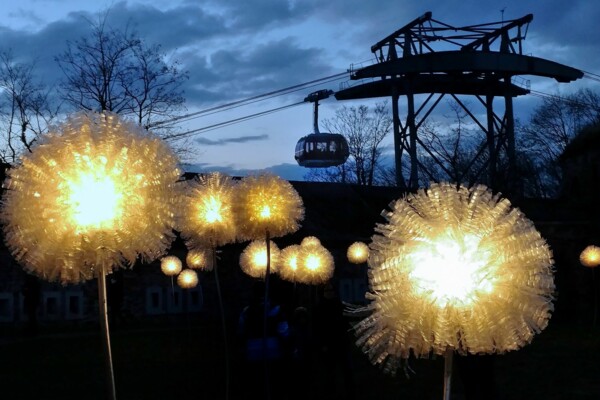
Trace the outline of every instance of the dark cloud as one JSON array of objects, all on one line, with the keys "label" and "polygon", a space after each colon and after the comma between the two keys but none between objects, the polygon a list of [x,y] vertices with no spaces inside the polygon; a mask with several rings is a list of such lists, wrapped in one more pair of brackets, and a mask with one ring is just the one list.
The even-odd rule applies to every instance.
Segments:
[{"label": "dark cloud", "polygon": [[212,140],[204,137],[198,137],[193,140],[199,145],[214,146],[222,146],[227,144],[236,143],[243,143],[259,141],[264,141],[269,139],[269,135],[265,134],[260,135],[252,135],[236,137],[225,138],[216,140]]}]

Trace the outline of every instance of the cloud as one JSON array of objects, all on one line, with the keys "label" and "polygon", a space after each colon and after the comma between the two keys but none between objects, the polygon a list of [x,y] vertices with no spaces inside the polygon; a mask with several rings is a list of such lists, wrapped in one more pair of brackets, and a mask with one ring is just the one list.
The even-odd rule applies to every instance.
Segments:
[{"label": "cloud", "polygon": [[233,143],[244,143],[258,141],[264,141],[269,139],[269,134],[262,134],[260,135],[252,135],[236,137],[226,138],[216,140],[212,140],[204,137],[199,137],[193,140],[200,145],[213,146],[221,146]]}]

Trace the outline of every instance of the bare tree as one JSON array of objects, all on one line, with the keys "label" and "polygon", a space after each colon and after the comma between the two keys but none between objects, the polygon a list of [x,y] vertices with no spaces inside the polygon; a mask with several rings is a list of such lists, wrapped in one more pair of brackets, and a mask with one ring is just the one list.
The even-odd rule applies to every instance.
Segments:
[{"label": "bare tree", "polygon": [[[132,118],[139,124],[147,128],[157,119],[169,119],[184,109],[185,99],[183,95],[182,85],[188,78],[187,72],[181,70],[177,61],[169,63],[166,56],[158,45],[148,45],[134,33],[126,28],[122,30],[109,27],[107,12],[99,16],[98,22],[89,21],[91,29],[90,35],[71,42],[67,42],[67,50],[55,58],[64,75],[61,94],[66,103],[75,109],[109,111]],[[167,130],[156,132],[168,141],[171,135]]]},{"label": "bare tree", "polygon": [[39,136],[46,132],[51,121],[57,116],[59,107],[49,99],[49,90],[36,81],[34,71],[35,63],[16,63],[10,51],[0,53],[0,161],[12,165],[23,151],[31,151],[32,146]]},{"label": "bare tree", "polygon": [[352,183],[369,186],[387,184],[386,175],[386,167],[383,162],[384,139],[388,136],[392,129],[392,122],[386,102],[376,104],[371,110],[368,106],[348,107],[344,106],[337,110],[334,117],[323,121],[323,125],[326,131],[343,134],[348,142],[350,155],[346,163],[340,166],[325,168],[313,169],[305,176],[308,180],[317,181]]},{"label": "bare tree", "polygon": [[565,96],[552,96],[544,98],[542,105],[535,109],[528,124],[519,127],[517,137],[519,167],[525,180],[525,186],[528,191],[527,195],[539,197],[553,197],[557,195],[562,177],[561,171],[557,160],[564,151],[566,147],[583,128],[600,123],[600,95],[589,89],[581,89],[573,94]]}]

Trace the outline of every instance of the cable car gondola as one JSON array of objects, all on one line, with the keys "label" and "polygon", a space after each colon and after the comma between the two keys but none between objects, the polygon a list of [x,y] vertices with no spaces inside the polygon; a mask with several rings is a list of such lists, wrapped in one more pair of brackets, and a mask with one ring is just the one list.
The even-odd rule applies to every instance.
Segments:
[{"label": "cable car gondola", "polygon": [[308,168],[322,168],[340,165],[345,163],[349,155],[349,149],[347,141],[343,135],[336,133],[320,133],[318,127],[318,100],[328,98],[333,92],[329,90],[320,90],[309,95],[303,100],[314,102],[314,132],[303,137],[297,142],[295,149],[295,158],[299,165]]}]

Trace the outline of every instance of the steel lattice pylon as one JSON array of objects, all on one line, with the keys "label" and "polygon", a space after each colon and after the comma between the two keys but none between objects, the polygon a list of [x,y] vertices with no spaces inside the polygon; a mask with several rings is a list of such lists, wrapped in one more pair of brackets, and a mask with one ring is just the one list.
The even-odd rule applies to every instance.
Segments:
[{"label": "steel lattice pylon", "polygon": [[[430,175],[425,166],[418,161],[417,152],[423,151],[443,169],[443,165],[418,135],[419,128],[445,95],[451,96],[485,134],[485,142],[468,165],[473,166],[479,157],[484,159],[475,176],[486,173],[486,178],[480,179],[493,189],[499,188],[497,165],[500,156],[504,156],[508,161],[507,181],[501,187],[506,192],[517,192],[513,104],[513,97],[529,94],[529,88],[514,84],[512,78],[523,75],[532,75],[553,78],[559,82],[570,82],[583,77],[582,71],[549,60],[523,55],[522,42],[525,38],[529,24],[533,19],[533,14],[518,19],[460,27],[455,27],[432,18],[432,12],[427,12],[372,46],[371,51],[376,55],[377,63],[357,69],[350,67],[351,80],[358,80],[358,84],[344,87],[334,94],[337,100],[384,97],[392,96],[396,181],[398,186],[411,190],[418,188],[418,177],[420,171]],[[480,121],[458,96],[474,96],[486,111],[486,121]],[[402,95],[406,97],[407,111],[404,121],[400,121],[398,101]],[[504,113],[501,117],[494,109],[494,98],[502,98],[504,102]],[[406,154],[409,158],[411,169],[405,177],[402,170],[402,160]],[[426,95],[424,101],[417,107],[414,95]],[[442,49],[435,51],[434,44]]]}]

